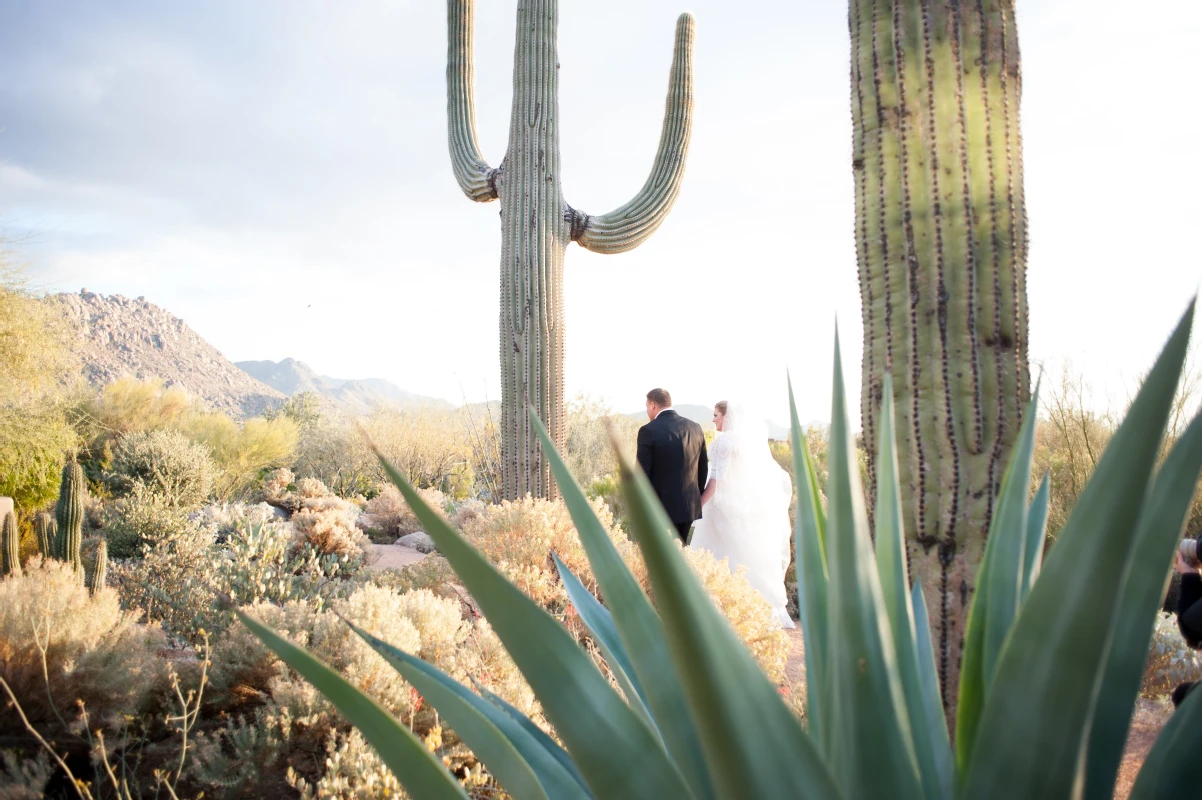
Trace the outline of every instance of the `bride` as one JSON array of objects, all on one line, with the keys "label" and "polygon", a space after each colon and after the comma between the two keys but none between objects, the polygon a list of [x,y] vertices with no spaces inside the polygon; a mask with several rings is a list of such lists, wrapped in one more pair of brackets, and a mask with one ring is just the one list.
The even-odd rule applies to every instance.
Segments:
[{"label": "bride", "polygon": [[771,605],[781,626],[787,628],[795,627],[787,612],[784,578],[790,558],[788,509],[792,495],[791,477],[774,460],[769,449],[767,424],[754,418],[745,405],[723,401],[714,406],[714,423],[719,434],[709,451],[709,477],[702,495],[702,519],[696,522],[690,547],[708,550],[718,559],[727,559],[732,572],[743,564],[748,581]]}]

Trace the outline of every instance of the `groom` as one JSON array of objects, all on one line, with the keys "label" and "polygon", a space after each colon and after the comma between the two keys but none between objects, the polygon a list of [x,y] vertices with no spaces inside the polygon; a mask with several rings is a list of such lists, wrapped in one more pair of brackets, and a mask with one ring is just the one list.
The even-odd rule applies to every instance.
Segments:
[{"label": "groom", "polygon": [[677,530],[682,542],[686,545],[693,522],[701,518],[702,511],[701,494],[707,480],[708,462],[704,433],[698,424],[681,416],[673,410],[671,397],[666,390],[656,388],[646,395],[646,409],[650,422],[639,429],[637,440],[637,460],[653,486],[660,501]]}]

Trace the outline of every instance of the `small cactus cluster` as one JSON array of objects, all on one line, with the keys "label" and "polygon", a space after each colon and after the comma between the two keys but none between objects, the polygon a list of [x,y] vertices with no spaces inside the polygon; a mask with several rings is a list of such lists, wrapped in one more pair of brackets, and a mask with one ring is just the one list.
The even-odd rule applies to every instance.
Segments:
[{"label": "small cactus cluster", "polygon": [[5,576],[18,576],[22,573],[19,557],[19,537],[16,516],[12,510],[8,510],[4,515],[0,529],[0,568]]},{"label": "small cactus cluster", "polygon": [[54,541],[54,555],[57,559],[70,563],[77,572],[82,572],[82,564],[80,554],[84,513],[84,495],[86,488],[84,474],[81,466],[74,460],[67,463],[64,467],[59,499],[56,509],[57,527],[57,534]]}]

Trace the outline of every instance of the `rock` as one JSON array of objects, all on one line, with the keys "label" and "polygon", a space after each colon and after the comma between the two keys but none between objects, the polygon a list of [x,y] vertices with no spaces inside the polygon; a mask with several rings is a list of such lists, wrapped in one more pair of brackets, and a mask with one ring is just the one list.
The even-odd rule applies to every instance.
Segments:
[{"label": "rock", "polygon": [[396,541],[396,545],[410,548],[416,550],[421,553],[429,554],[437,551],[435,544],[429,535],[423,532],[419,531],[401,537]]},{"label": "rock", "polygon": [[135,303],[119,295],[106,296],[83,289],[80,294],[60,294],[46,300],[55,304],[77,333],[82,376],[95,388],[101,388],[126,374],[141,379],[158,377],[169,387],[178,387],[198,398],[210,409],[224,412],[236,418],[257,416],[283,403],[283,394],[256,380],[235,366],[177,317],[141,298]]}]

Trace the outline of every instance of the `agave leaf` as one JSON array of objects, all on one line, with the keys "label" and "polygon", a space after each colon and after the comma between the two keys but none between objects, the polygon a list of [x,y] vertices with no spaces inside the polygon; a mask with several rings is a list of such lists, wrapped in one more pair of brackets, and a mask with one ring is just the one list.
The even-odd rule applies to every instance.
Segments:
[{"label": "agave leaf", "polygon": [[1030,504],[1027,527],[1027,540],[1025,548],[1025,563],[1022,600],[1024,600],[1038,577],[1042,562],[1048,515],[1050,494],[1050,483],[1049,474],[1045,472],[1040,485]]},{"label": "agave leaf", "polygon": [[581,619],[591,632],[614,676],[630,704],[658,735],[658,728],[645,703],[646,696],[638,682],[636,673],[610,612],[596,599],[554,552],[553,558],[569,599],[575,608]]},{"label": "agave leaf", "polygon": [[323,694],[364,737],[409,793],[422,798],[452,798],[466,800],[467,796],[458,781],[447,770],[436,756],[408,729],[379,704],[350,683],[337,672],[305,650],[280,636],[266,626],[236,608],[235,614],[264,644]]},{"label": "agave leaf", "polygon": [[919,665],[919,673],[922,683],[922,692],[926,709],[925,718],[931,726],[931,734],[935,739],[934,750],[938,763],[940,775],[948,775],[952,777],[953,790],[956,784],[956,765],[950,742],[946,718],[940,691],[939,677],[934,657],[934,647],[930,632],[928,612],[920,582],[916,581],[911,592],[911,599],[915,622],[915,644]]},{"label": "agave leaf", "polygon": [[669,649],[703,744],[718,797],[800,797],[833,798],[841,795],[818,752],[741,641],[716,607],[684,558],[676,542],[674,530],[646,477],[619,451],[623,493],[626,500],[631,532],[641,548],[666,633]]},{"label": "agave leaf", "polygon": [[1041,579],[1035,583],[1005,646],[985,702],[966,779],[964,796],[984,800],[991,798],[1057,798],[1073,796],[1078,782],[1091,718],[1114,627],[1118,592],[1127,569],[1164,568],[1157,555],[1131,549],[1186,352],[1193,315],[1192,302],[1102,457],[1044,565]]},{"label": "agave leaf", "polygon": [[917,649],[914,611],[911,602],[902,525],[902,508],[895,443],[892,377],[886,372],[882,394],[882,405],[879,417],[880,430],[876,461],[877,477],[877,495],[875,509],[875,552],[884,605],[895,649],[894,658],[901,681],[907,712],[912,725],[913,745],[926,798],[951,798],[953,790],[952,760],[942,709],[938,710],[936,719],[928,718],[929,709],[920,672],[920,657]]},{"label": "agave leaf", "polygon": [[380,457],[384,469],[482,610],[530,685],[594,795],[599,798],[654,798],[691,796],[681,774],[662,746],[658,737],[621,698],[570,635],[556,620],[508,581],[431,508],[392,464]]},{"label": "agave leaf", "polygon": [[713,800],[714,791],[705,757],[681,683],[669,653],[663,623],[644,592],[625,564],[606,531],[597,518],[584,493],[555,449],[543,425],[532,409],[531,420],[542,441],[543,450],[577,530],[603,597],[612,615],[633,671],[643,689],[646,707],[650,710],[669,753],[681,770],[698,800]]},{"label": "agave leaf", "polygon": [[982,665],[987,692],[1004,642],[1019,612],[1026,569],[1026,555],[1029,485],[1035,445],[1035,423],[1037,418],[1039,387],[1035,387],[1000,487],[998,501],[990,528],[986,554],[981,569],[989,572],[987,590],[990,594],[986,609]]},{"label": "agave leaf", "polygon": [[575,798],[581,800],[591,796],[560,763],[510,716],[430,664],[385,642],[347,620],[347,625],[403,676],[439,713],[463,741],[515,799]]},{"label": "agave leaf", "polygon": [[587,782],[570,755],[553,739],[517,708],[485,687],[473,677],[471,679],[480,696],[489,701],[495,708],[504,713],[558,762],[573,778],[577,783],[587,791]]},{"label": "agave leaf", "polygon": [[1198,755],[1202,750],[1202,691],[1194,690],[1187,697],[1162,730],[1140,770],[1128,800],[1179,800],[1198,794]]},{"label": "agave leaf", "polygon": [[1018,614],[1027,572],[1026,554],[1028,511],[1027,497],[1034,450],[1035,423],[1038,410],[1038,387],[1031,399],[1010,460],[1004,474],[967,620],[957,707],[956,751],[960,770],[965,771],[969,762],[985,701],[1002,646]]},{"label": "agave leaf", "polygon": [[828,492],[827,558],[829,577],[830,684],[834,718],[831,761],[840,786],[851,797],[885,796],[901,798],[922,797],[911,727],[888,618],[880,612],[886,607],[876,566],[846,407],[839,340],[836,332],[830,437]]},{"label": "agave leaf", "polygon": [[800,424],[790,379],[789,392],[791,423],[791,438],[794,473],[797,484],[797,503],[794,539],[798,586],[799,615],[803,634],[807,676],[806,717],[810,735],[822,752],[828,755],[830,751],[831,725],[829,717],[833,712],[827,701],[829,688],[828,609],[828,579],[824,545],[825,515],[821,502],[811,455]]},{"label": "agave leaf", "polygon": [[1164,564],[1172,559],[1177,540],[1184,525],[1202,469],[1202,414],[1193,420],[1172,449],[1155,478],[1142,511],[1132,554],[1133,562],[1118,595],[1114,632],[1091,725],[1086,764],[1086,799],[1108,800],[1112,797],[1133,710],[1144,672],[1164,582]]}]

